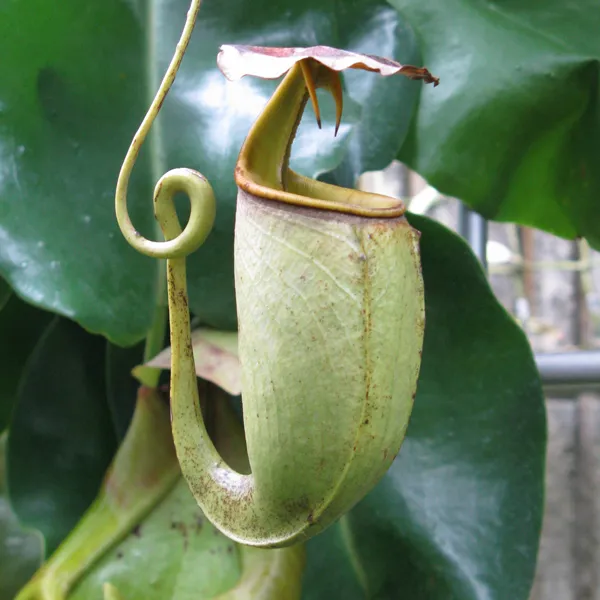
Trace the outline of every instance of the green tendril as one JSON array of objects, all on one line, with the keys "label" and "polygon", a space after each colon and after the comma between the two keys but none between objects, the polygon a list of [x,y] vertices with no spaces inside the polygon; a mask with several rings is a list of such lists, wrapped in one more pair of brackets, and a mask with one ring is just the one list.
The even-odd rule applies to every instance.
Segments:
[{"label": "green tendril", "polygon": [[[215,215],[215,202],[212,188],[204,176],[194,170],[183,168],[171,170],[161,177],[154,190],[154,208],[155,214],[167,241],[158,242],[145,239],[133,226],[127,208],[127,192],[130,176],[142,146],[155,119],[173,83],[190,40],[200,6],[202,0],[192,0],[183,31],[175,52],[157,93],[129,148],[120,171],[116,189],[115,208],[118,224],[123,235],[130,245],[141,253],[156,258],[182,258],[196,250],[205,240],[212,228]],[[190,218],[184,230],[181,229],[174,206],[174,195],[179,192],[183,192],[189,197],[191,208]]]}]

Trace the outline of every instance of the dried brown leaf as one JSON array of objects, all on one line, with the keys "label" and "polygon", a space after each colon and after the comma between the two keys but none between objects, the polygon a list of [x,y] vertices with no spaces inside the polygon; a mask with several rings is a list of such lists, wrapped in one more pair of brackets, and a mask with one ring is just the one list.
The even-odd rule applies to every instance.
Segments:
[{"label": "dried brown leaf", "polygon": [[[237,348],[237,333],[205,329],[197,329],[192,334],[192,341],[196,372],[198,376],[214,383],[232,395],[239,395],[241,391],[241,370]],[[171,351],[170,347],[164,350],[144,365],[144,367],[171,369]],[[140,372],[140,367],[135,367],[133,376],[138,376]]]},{"label": "dried brown leaf", "polygon": [[342,71],[348,69],[360,69],[379,73],[383,76],[401,74],[411,79],[422,80],[426,83],[432,83],[437,86],[440,80],[431,74],[427,69],[408,65],[404,65],[389,59],[376,56],[355,53],[326,46],[317,46],[305,48],[290,48],[237,45],[222,45],[217,60],[218,65],[223,74],[230,80],[237,80],[246,75],[250,75],[268,79],[274,79],[278,78],[291,69],[293,65],[302,60],[312,59],[335,71]]}]

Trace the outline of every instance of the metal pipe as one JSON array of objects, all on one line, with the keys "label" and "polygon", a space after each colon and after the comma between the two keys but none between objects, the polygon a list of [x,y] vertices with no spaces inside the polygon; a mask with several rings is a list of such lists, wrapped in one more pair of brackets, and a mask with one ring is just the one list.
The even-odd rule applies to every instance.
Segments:
[{"label": "metal pipe", "polygon": [[577,385],[600,384],[600,351],[576,351],[567,353],[545,354],[536,354],[535,359],[542,381],[544,385]]},{"label": "metal pipe", "polygon": [[487,220],[480,215],[469,209],[461,202],[459,205],[459,232],[467,241],[482,264],[485,271],[487,271],[487,260],[486,251],[488,235],[488,225]]}]

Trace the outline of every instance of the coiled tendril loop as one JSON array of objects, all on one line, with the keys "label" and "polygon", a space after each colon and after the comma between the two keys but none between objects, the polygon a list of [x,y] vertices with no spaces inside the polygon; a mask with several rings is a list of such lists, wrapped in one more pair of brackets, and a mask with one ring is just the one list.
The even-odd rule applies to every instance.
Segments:
[{"label": "coiled tendril loop", "polygon": [[[215,201],[212,189],[205,177],[193,169],[181,168],[172,170],[163,175],[157,183],[154,192],[154,212],[167,241],[160,242],[148,240],[136,230],[130,218],[127,206],[127,192],[130,176],[142,146],[167,94],[173,83],[189,42],[200,6],[201,0],[192,0],[183,31],[175,52],[157,93],[149,109],[132,141],[122,165],[117,184],[115,199],[115,208],[117,220],[122,234],[131,246],[141,253],[156,258],[179,258],[187,256],[198,248],[205,240],[212,228],[215,216]],[[174,197],[180,191],[188,196],[191,207],[190,217],[183,231],[175,212]]]}]

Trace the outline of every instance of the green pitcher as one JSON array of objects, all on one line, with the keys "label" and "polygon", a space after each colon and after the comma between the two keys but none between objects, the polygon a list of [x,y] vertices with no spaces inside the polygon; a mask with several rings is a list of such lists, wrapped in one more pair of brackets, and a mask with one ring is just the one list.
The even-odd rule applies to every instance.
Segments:
[{"label": "green pitcher", "polygon": [[[274,547],[300,541],[313,535],[344,514],[374,486],[390,466],[400,448],[412,408],[420,363],[424,324],[424,299],[419,254],[419,235],[403,217],[404,207],[399,200],[332,186],[299,176],[287,168],[292,140],[309,95],[302,66],[293,66],[250,132],[240,154],[235,175],[238,188],[235,234],[235,278],[242,377],[244,424],[252,474],[243,476],[229,469],[213,450],[198,414],[192,414],[189,394],[172,405],[174,435],[183,472],[205,513],[229,536],[243,543]],[[314,60],[307,61],[315,85],[329,83],[329,71]]]},{"label": "green pitcher", "polygon": [[[241,543],[264,547],[279,547],[307,540],[340,517],[373,488],[391,465],[403,441],[415,396],[424,331],[424,295],[419,253],[419,233],[407,223],[401,200],[330,185],[295,174],[288,166],[293,138],[309,97],[318,111],[315,89],[324,86],[332,91],[341,118],[341,87],[337,71],[308,56],[293,65],[249,133],[234,170],[238,193],[235,232],[235,276],[245,431],[251,474],[240,474],[228,466],[209,440],[200,410],[191,341],[184,256],[205,240],[214,219],[214,199],[208,182],[196,172],[180,169],[165,175],[157,185],[155,199],[156,214],[167,240],[164,244],[140,239],[130,228],[117,192],[117,212],[124,234],[135,247],[148,254],[167,259],[172,354],[171,405],[173,435],[181,469],[204,513],[224,534]],[[187,191],[192,204],[191,219],[182,233],[171,199],[176,191]]]}]

